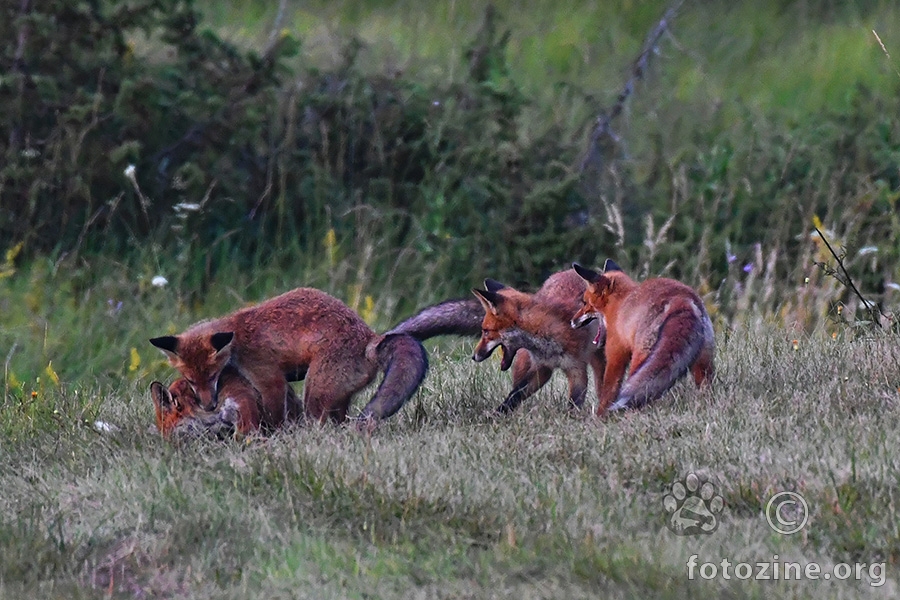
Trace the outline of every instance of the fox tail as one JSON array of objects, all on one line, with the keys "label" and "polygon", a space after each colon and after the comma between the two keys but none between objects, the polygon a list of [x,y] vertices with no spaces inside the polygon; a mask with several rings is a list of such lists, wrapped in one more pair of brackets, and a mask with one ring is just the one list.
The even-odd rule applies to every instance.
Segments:
[{"label": "fox tail", "polygon": [[448,300],[425,308],[411,317],[401,322],[385,334],[387,336],[395,334],[407,334],[420,341],[441,335],[456,335],[477,337],[481,332],[481,326],[484,316],[484,310],[478,299],[474,297],[470,299],[460,299]]},{"label": "fox tail", "polygon": [[380,370],[385,374],[376,392],[370,401],[362,410],[360,418],[384,419],[396,413],[415,392],[427,373],[428,367],[427,353],[421,343],[411,335],[401,334],[385,334],[375,347],[375,353]]},{"label": "fox tail", "polygon": [[711,323],[706,315],[698,315],[689,306],[673,312],[666,317],[661,327],[656,341],[647,358],[634,373],[631,373],[622,387],[617,399],[608,409],[612,411],[628,408],[635,409],[640,408],[660,397],[681,377],[686,374],[702,351],[711,352],[714,336]]}]

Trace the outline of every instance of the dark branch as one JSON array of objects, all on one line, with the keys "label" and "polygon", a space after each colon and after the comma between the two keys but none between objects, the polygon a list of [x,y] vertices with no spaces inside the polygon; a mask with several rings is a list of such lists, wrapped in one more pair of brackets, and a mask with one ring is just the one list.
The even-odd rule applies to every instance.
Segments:
[{"label": "dark branch", "polygon": [[880,326],[881,325],[878,314],[887,319],[887,315],[877,305],[873,306],[858,290],[844,265],[842,258],[838,256],[824,235],[818,228],[814,226],[815,230],[823,241],[826,247],[835,259],[843,276],[843,280],[837,276],[835,271],[825,268],[825,265],[821,265],[827,274],[834,274],[836,279],[846,286],[850,288],[863,304],[873,321]]},{"label": "dark branch", "polygon": [[580,168],[582,172],[600,156],[600,142],[606,137],[611,135],[611,123],[622,111],[626,102],[634,91],[635,84],[644,77],[651,55],[655,53],[662,35],[667,31],[683,0],[677,0],[665,13],[648,36],[640,53],[632,65],[629,77],[619,94],[615,103],[606,113],[602,113],[597,119],[589,144],[588,149],[582,161]]}]

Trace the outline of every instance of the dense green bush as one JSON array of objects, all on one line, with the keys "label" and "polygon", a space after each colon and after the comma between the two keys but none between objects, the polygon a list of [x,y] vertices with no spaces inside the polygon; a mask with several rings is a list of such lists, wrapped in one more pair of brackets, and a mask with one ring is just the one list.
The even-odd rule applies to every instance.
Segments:
[{"label": "dense green bush", "polygon": [[[6,3],[0,21],[0,110],[9,117],[0,124],[0,250],[24,241],[24,254],[80,255],[148,249],[155,266],[178,263],[183,285],[201,292],[224,263],[248,271],[266,263],[293,269],[335,264],[346,258],[343,283],[374,284],[396,277],[406,286],[434,284],[434,294],[461,293],[484,275],[532,285],[550,270],[574,260],[597,264],[610,254],[642,275],[664,272],[686,279],[725,300],[749,296],[748,273],[766,271],[767,290],[756,299],[768,314],[783,306],[822,250],[808,237],[817,216],[852,260],[860,247],[876,247],[855,264],[866,293],[877,294],[897,278],[900,141],[899,102],[861,87],[846,91],[852,107],[799,120],[737,104],[722,112],[691,98],[669,105],[667,117],[618,134],[643,133],[640,140],[607,140],[601,170],[579,171],[590,125],[545,117],[553,111],[525,94],[508,62],[511,37],[501,15],[489,10],[464,54],[462,73],[448,80],[421,79],[403,72],[379,72],[359,64],[361,41],[345,40],[342,60],[328,70],[305,64],[299,42],[283,31],[258,53],[238,48],[204,26],[192,0],[143,0],[126,3],[96,0],[89,2]],[[600,111],[595,93],[561,85],[554,98]],[[828,301],[849,300],[839,288]],[[615,94],[620,81],[601,92]]]}]

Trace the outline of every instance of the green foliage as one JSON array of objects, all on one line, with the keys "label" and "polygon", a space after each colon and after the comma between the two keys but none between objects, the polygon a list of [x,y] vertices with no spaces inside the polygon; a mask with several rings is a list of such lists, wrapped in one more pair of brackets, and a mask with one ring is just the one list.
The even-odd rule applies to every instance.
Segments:
[{"label": "green foliage", "polygon": [[[391,285],[403,295],[387,312],[411,310],[416,302],[462,292],[486,276],[529,287],[571,260],[599,264],[610,255],[639,275],[672,274],[704,289],[727,323],[739,313],[738,297],[770,316],[784,315],[820,248],[810,243],[811,222],[816,215],[850,256],[866,248],[854,271],[866,294],[883,303],[894,302],[900,223],[893,214],[900,189],[900,104],[888,59],[871,38],[861,44],[854,32],[868,19],[895,15],[890,6],[875,2],[854,8],[822,1],[819,8],[774,2],[733,15],[718,3],[686,3],[673,27],[692,41],[691,51],[656,57],[610,139],[605,141],[603,169],[581,173],[586,129],[619,90],[623,71],[665,4],[622,2],[581,7],[578,19],[548,3],[536,3],[534,15],[520,15],[512,4],[435,9],[448,28],[419,46],[432,55],[441,44],[454,44],[441,63],[396,70],[373,52],[372,32],[392,38],[402,17],[386,18],[388,9],[421,10],[406,4],[347,4],[340,15],[347,27],[331,40],[336,60],[316,62],[284,28],[248,49],[204,23],[194,0],[98,1],[6,4],[0,29],[0,110],[12,117],[0,124],[0,251],[24,242],[25,256],[83,257],[132,255],[149,272],[167,272],[198,301],[218,276],[273,265],[298,273],[295,280],[361,299]],[[256,32],[268,26],[263,6],[236,2],[210,9],[218,18],[248,9]],[[740,279],[753,268],[766,269],[775,288],[760,290],[759,303]],[[546,13],[546,23],[527,31],[522,21]],[[839,288],[827,298],[832,304],[852,300]],[[819,308],[801,323],[813,327]],[[741,63],[742,78],[727,77]],[[732,31],[746,20],[746,35]]]}]

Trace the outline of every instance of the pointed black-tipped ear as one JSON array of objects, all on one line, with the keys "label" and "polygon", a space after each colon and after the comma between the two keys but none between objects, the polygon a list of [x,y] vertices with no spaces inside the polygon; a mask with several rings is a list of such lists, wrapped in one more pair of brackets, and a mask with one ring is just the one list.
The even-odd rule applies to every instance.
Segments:
[{"label": "pointed black-tipped ear", "polygon": [[233,341],[234,333],[232,332],[221,332],[211,335],[211,343],[213,347],[218,352],[222,351],[226,347]]},{"label": "pointed black-tipped ear", "polygon": [[619,271],[623,271],[612,259],[607,259],[604,265],[603,271],[604,273],[608,272]]},{"label": "pointed black-tipped ear", "polygon": [[572,267],[580,277],[589,283],[595,283],[600,280],[601,274],[591,269],[584,267],[577,263],[573,263]]},{"label": "pointed black-tipped ear", "polygon": [[480,301],[486,312],[489,312],[495,315],[498,313],[498,305],[503,301],[503,297],[495,292],[473,288],[472,291]]},{"label": "pointed black-tipped ear", "polygon": [[488,278],[484,280],[484,285],[486,290],[493,293],[506,288],[507,286],[493,279]]},{"label": "pointed black-tipped ear", "polygon": [[157,381],[153,381],[150,385],[151,398],[156,406],[162,410],[165,411],[169,410],[175,403],[171,394],[167,388],[161,383]]},{"label": "pointed black-tipped ear", "polygon": [[177,355],[178,338],[174,336],[163,336],[159,337],[149,339],[151,344],[168,354]]}]

